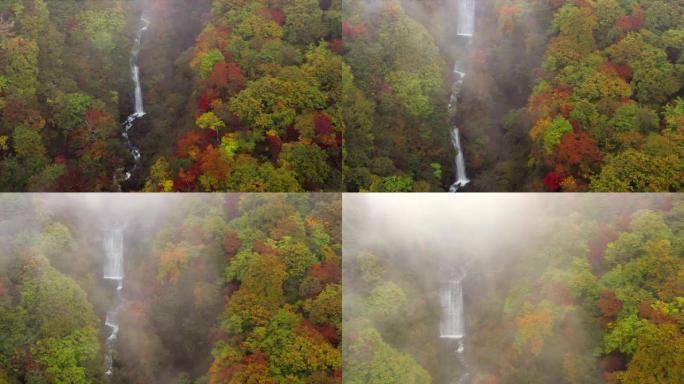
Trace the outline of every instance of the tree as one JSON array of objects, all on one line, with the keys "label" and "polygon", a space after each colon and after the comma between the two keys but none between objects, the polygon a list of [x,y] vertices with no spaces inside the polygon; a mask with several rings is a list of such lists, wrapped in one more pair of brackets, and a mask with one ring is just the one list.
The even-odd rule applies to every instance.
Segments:
[{"label": "tree", "polygon": [[171,192],[173,188],[174,184],[173,180],[171,178],[170,168],[168,162],[164,157],[161,157],[156,160],[151,169],[147,180],[145,184],[144,191],[149,192]]},{"label": "tree", "polygon": [[302,1],[286,1],[283,7],[285,15],[285,24],[283,30],[285,39],[290,42],[300,44],[308,44],[317,43],[320,39],[324,37],[327,31],[323,22],[323,13],[317,0],[304,0]]},{"label": "tree", "polygon": [[407,303],[407,299],[404,290],[393,282],[383,282],[376,286],[368,295],[367,303],[370,315],[376,317],[390,319],[395,318],[403,312]]},{"label": "tree", "polygon": [[681,85],[675,76],[672,64],[668,61],[666,52],[647,43],[641,34],[630,33],[618,43],[605,50],[609,58],[618,65],[629,65],[633,71],[631,85],[636,90],[635,95],[636,99],[645,103],[661,103],[666,102],[669,96],[677,92]]},{"label": "tree", "polygon": [[195,122],[197,126],[203,129],[207,129],[212,130],[216,132],[216,136],[217,144],[219,143],[219,132],[221,128],[225,128],[225,123],[213,112],[206,112],[199,116]]},{"label": "tree", "polygon": [[231,298],[226,309],[231,314],[232,330],[249,328],[254,326],[263,325],[278,308],[284,303],[283,284],[287,277],[285,266],[279,258],[273,255],[261,254],[251,258],[241,282],[240,288]]},{"label": "tree", "polygon": [[25,39],[21,37],[16,37],[0,43],[0,52],[6,52],[8,62],[6,63],[2,72],[4,86],[13,98],[22,101],[29,101],[36,96],[38,81],[38,46],[34,41]]},{"label": "tree", "polygon": [[678,328],[670,323],[657,326],[650,324],[642,331],[632,358],[627,367],[626,371],[619,376],[624,384],[634,384],[638,383],[648,384],[681,382],[684,378],[684,338]]},{"label": "tree", "polygon": [[600,174],[592,177],[591,189],[596,192],[626,192],[647,191],[656,192],[681,190],[684,180],[680,171],[681,163],[676,155],[654,156],[633,149],[629,149],[618,154],[607,156]]},{"label": "tree", "polygon": [[53,102],[53,124],[59,128],[65,138],[76,128],[82,126],[85,122],[86,112],[93,101],[89,95],[78,93],[59,94]]},{"label": "tree", "polygon": [[429,374],[410,356],[398,351],[384,341],[378,331],[373,328],[366,328],[354,332],[355,336],[349,342],[346,357],[348,357],[344,366],[344,375],[345,383],[356,384],[382,384],[386,383],[407,384],[427,384],[431,382]]},{"label": "tree", "polygon": [[330,176],[330,168],[327,163],[327,155],[320,147],[313,145],[307,145],[299,143],[286,143],[283,147],[279,160],[282,166],[292,170],[300,185],[305,186],[307,190],[311,190],[326,184]]},{"label": "tree", "polygon": [[562,139],[566,133],[572,132],[572,127],[569,121],[561,117],[557,117],[557,118],[553,120],[548,128],[544,130],[543,137],[543,146],[547,154],[549,154],[553,152],[556,146],[560,144]]}]

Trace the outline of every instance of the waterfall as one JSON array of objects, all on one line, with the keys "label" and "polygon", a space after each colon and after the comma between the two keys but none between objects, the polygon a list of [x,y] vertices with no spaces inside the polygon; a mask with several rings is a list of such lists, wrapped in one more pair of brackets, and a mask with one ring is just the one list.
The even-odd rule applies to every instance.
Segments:
[{"label": "waterfall", "polygon": [[[474,33],[475,25],[475,0],[457,0],[457,35],[467,37],[469,42]],[[450,192],[456,192],[461,188],[465,187],[470,181],[467,176],[464,156],[460,141],[460,132],[457,127],[453,127],[451,138],[452,144],[456,153],[455,163],[456,173],[456,179],[449,189]],[[458,102],[458,97],[462,87],[466,75],[463,63],[456,61],[453,70],[454,80],[448,106],[449,112],[454,113]]]},{"label": "waterfall", "polygon": [[140,71],[138,63],[139,55],[142,48],[142,43],[144,32],[149,28],[149,21],[142,15],[140,20],[141,26],[137,33],[135,41],[132,48],[130,60],[131,72],[131,76],[134,83],[134,111],[122,124],[122,135],[128,149],[135,161],[134,169],[126,172],[125,177],[126,180],[130,179],[134,170],[137,168],[141,155],[140,150],[131,141],[129,137],[129,131],[133,128],[135,121],[145,116],[140,76]]},{"label": "waterfall", "polygon": [[450,192],[455,192],[460,188],[464,187],[471,181],[467,178],[466,173],[465,161],[464,157],[460,142],[460,134],[459,129],[455,127],[452,133],[452,142],[453,146],[457,153],[455,161],[456,171],[456,180],[450,188]]},{"label": "waterfall", "polygon": [[103,279],[122,280],[123,278],[123,238],[122,229],[111,230],[104,243],[106,257],[104,267]]},{"label": "waterfall", "polygon": [[114,280],[118,283],[116,289],[117,303],[115,309],[106,313],[105,327],[110,330],[109,335],[106,340],[105,367],[105,374],[110,377],[113,372],[113,359],[114,345],[118,337],[119,327],[117,316],[120,307],[123,300],[122,295],[124,272],[124,248],[123,227],[110,229],[106,234],[104,241],[105,260],[103,270],[103,278],[106,280]]},{"label": "waterfall", "polygon": [[105,326],[111,329],[111,334],[107,337],[106,342],[106,347],[107,349],[105,357],[105,375],[110,377],[113,373],[113,354],[114,344],[116,340],[118,335],[119,327],[118,323],[116,319],[116,312],[107,312],[106,317]]},{"label": "waterfall", "polygon": [[440,338],[461,339],[465,336],[462,287],[461,283],[464,276],[458,276],[451,279],[441,286],[440,297],[443,315],[440,324]]},{"label": "waterfall", "polygon": [[457,34],[460,36],[473,36],[474,32],[475,6],[475,0],[458,0],[458,15]]},{"label": "waterfall", "polygon": [[458,274],[442,284],[440,291],[440,297],[442,312],[442,317],[440,323],[440,338],[457,341],[456,351],[458,360],[465,371],[456,382],[459,383],[466,383],[469,376],[467,362],[463,353],[465,348],[463,340],[466,333],[464,315],[462,282],[466,275],[465,267],[463,267]]}]

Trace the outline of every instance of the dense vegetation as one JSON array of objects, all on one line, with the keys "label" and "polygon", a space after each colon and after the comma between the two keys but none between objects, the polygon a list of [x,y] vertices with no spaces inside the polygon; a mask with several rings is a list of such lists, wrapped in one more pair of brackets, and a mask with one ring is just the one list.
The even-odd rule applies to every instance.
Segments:
[{"label": "dense vegetation", "polygon": [[536,82],[527,110],[535,122],[530,132],[533,145],[531,164],[536,173],[546,173],[543,180],[547,190],[640,191],[678,191],[683,189],[682,170],[684,166],[684,101],[681,97],[684,83],[684,1],[636,1],[598,0],[593,2],[583,1],[563,1],[554,14],[550,30],[551,37],[544,56],[541,75]]},{"label": "dense vegetation", "polygon": [[447,110],[448,95],[445,90],[447,79],[443,79],[446,65],[433,39],[424,26],[406,14],[400,3],[393,1],[351,1],[345,2],[345,18],[342,24],[344,39],[344,57],[354,75],[354,85],[347,89],[349,103],[344,104],[346,136],[345,145],[345,189],[351,191],[429,191],[442,189],[442,185],[448,185],[447,176],[453,166],[445,165],[448,172],[442,173],[443,164],[450,164],[449,126]]},{"label": "dense vegetation", "polygon": [[[341,268],[340,197],[332,195],[218,195],[208,196],[142,197],[95,197],[87,202],[80,198],[6,195],[0,199],[0,325],[0,383],[221,383],[341,383],[341,352],[337,349],[341,336]],[[111,330],[103,325],[105,313],[114,305],[113,287],[102,278],[103,234],[112,222],[123,222],[128,218],[124,234],[126,275],[119,314],[120,332],[114,348],[114,373],[110,380],[104,376],[105,339]]]},{"label": "dense vegetation", "polygon": [[[79,1],[11,0],[0,4],[0,190],[115,191],[119,189],[157,191],[272,191],[341,190],[342,120],[338,104],[342,97],[343,64],[339,54],[341,1],[196,1]],[[147,115],[136,123],[129,136],[142,153],[141,167],[134,167],[134,161],[121,139],[119,124],[131,111],[133,85],[130,78],[129,53],[140,24],[141,13],[151,24],[143,36],[143,49],[139,59]],[[126,170],[135,170],[132,180],[124,180]]]},{"label": "dense vegetation", "polygon": [[[561,0],[557,1],[517,0],[478,3],[475,34],[472,41],[455,35],[456,8],[448,1],[404,1],[348,2],[342,27],[346,61],[350,64],[359,93],[353,106],[347,109],[345,180],[346,190],[397,191],[441,190],[451,182],[453,152],[447,139],[453,123],[463,133],[466,158],[474,190],[496,191],[677,191],[682,189],[682,119],[684,108],[684,46],[682,42],[684,5],[681,1]],[[454,79],[449,70],[456,61],[467,74],[452,117],[445,108]]]},{"label": "dense vegetation", "polygon": [[9,191],[33,190],[40,191],[116,190],[123,175],[122,171],[127,162],[127,153],[118,136],[119,105],[126,72],[128,44],[127,29],[127,7],[125,2],[81,1],[8,0],[0,3],[0,190]]},{"label": "dense vegetation", "polygon": [[[5,0],[0,7],[0,191],[71,191],[441,191],[454,181],[454,150],[450,138],[453,127],[459,127],[472,191],[678,191],[682,189],[682,117],[684,113],[684,3],[680,0],[512,0],[477,3],[474,37],[457,36],[458,8],[453,1],[375,0],[311,0],[197,0],[107,0]],[[120,123],[130,114],[133,96],[129,57],[143,15],[149,22],[139,58],[145,114],[128,134],[142,155],[138,165],[121,137]],[[464,82],[455,89],[454,63],[465,72]]]},{"label": "dense vegetation", "polygon": [[[537,224],[507,213],[490,216],[497,222],[482,221],[478,213],[495,204],[495,199],[482,199],[480,208],[463,214],[463,220],[446,216],[466,210],[454,201],[429,207],[414,200],[421,216],[401,214],[404,219],[429,218],[443,225],[398,224],[388,207],[377,207],[374,216],[364,204],[345,208],[344,320],[345,334],[345,383],[447,383],[468,373],[467,384],[550,383],[676,384],[684,381],[684,248],[684,201],[677,197],[634,196],[588,197],[561,199],[530,198],[542,204],[518,210],[538,214]],[[454,344],[438,337],[441,309],[439,295],[440,282],[449,277],[444,271],[468,263],[464,285],[466,330],[465,343],[465,366],[459,363]],[[494,229],[503,221],[505,228],[517,227],[510,236],[479,230],[481,239],[468,240],[466,225]],[[383,241],[373,240],[378,234],[366,224],[385,214],[387,222],[374,228],[385,233]],[[516,213],[525,197],[507,199],[506,206]],[[410,200],[403,200],[402,206],[410,206]]]},{"label": "dense vegetation", "polygon": [[[285,1],[251,1],[213,0],[210,15],[197,39],[189,60],[183,62],[191,67],[192,93],[186,113],[194,117],[173,130],[177,142],[170,148],[159,148],[163,156],[156,156],[144,189],[161,191],[180,190],[291,191],[314,190],[341,190],[342,126],[339,103],[343,97],[342,80],[344,71],[339,53],[341,1],[293,0]],[[166,128],[179,122],[166,120]],[[147,87],[154,89],[157,85],[149,82]]]}]

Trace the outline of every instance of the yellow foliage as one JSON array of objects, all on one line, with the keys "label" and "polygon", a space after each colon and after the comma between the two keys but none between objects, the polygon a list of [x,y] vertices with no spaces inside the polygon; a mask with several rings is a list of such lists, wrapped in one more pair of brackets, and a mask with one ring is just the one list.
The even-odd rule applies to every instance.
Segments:
[{"label": "yellow foliage", "polygon": [[536,356],[540,354],[544,345],[544,336],[551,334],[553,325],[553,319],[551,313],[547,310],[542,309],[522,315],[517,318],[517,328],[515,336],[514,345],[519,351],[528,346],[531,353]]},{"label": "yellow foliage", "polygon": [[561,181],[560,184],[564,192],[576,192],[577,190],[577,186],[576,179],[572,176],[568,176]]},{"label": "yellow foliage", "polygon": [[532,140],[536,140],[537,138],[542,137],[544,133],[551,125],[551,120],[548,118],[543,118],[539,120],[538,120],[534,127],[530,130],[529,135]]}]

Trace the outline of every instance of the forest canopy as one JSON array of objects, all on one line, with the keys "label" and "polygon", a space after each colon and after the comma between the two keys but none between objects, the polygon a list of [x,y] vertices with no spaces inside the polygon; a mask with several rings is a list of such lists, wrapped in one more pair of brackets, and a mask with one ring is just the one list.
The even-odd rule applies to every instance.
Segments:
[{"label": "forest canopy", "polygon": [[248,0],[196,0],[5,0],[0,6],[0,191],[294,192],[309,191],[427,192],[460,189],[467,191],[672,192],[683,190],[682,131],[684,105],[684,3],[680,0],[515,0],[495,1],[453,0]]},{"label": "forest canopy", "polygon": [[[345,381],[352,383],[450,383],[456,381],[479,384],[548,383],[672,384],[684,381],[684,331],[684,226],[684,202],[680,196],[638,195],[476,195],[455,199],[440,195],[348,195],[344,195],[344,325]],[[456,281],[464,334],[444,334],[443,324],[460,312],[444,302],[447,287],[453,288]],[[448,292],[446,298],[450,304],[455,296]]]},{"label": "forest canopy", "polygon": [[[178,384],[249,383],[341,383],[341,201],[338,195],[293,194],[135,195],[6,195],[0,196],[0,380],[1,384],[37,383],[169,383]],[[112,264],[117,232],[121,233],[123,273],[112,280],[107,271]]]}]

